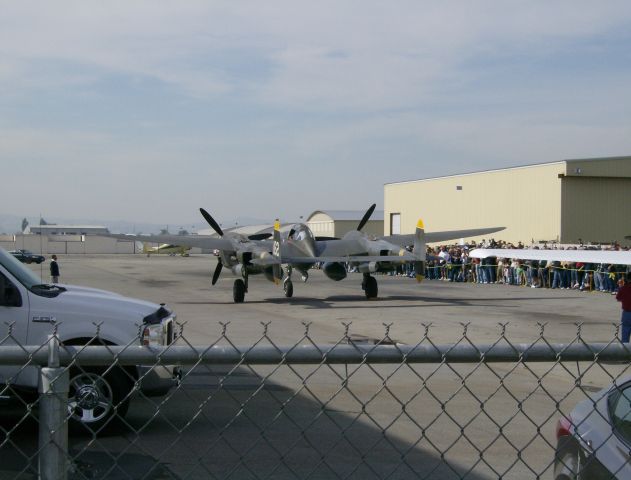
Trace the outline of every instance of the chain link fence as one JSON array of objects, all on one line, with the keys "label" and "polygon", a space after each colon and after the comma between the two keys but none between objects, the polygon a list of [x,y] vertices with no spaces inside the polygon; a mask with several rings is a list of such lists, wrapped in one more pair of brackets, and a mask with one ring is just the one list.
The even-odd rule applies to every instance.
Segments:
[{"label": "chain link fence", "polygon": [[[306,324],[304,336],[291,345],[276,344],[269,324],[262,325],[259,340],[248,346],[236,345],[230,340],[229,325],[223,325],[215,343],[197,347],[180,324],[171,345],[159,347],[141,346],[141,337],[126,345],[101,345],[98,327],[87,345],[69,345],[63,341],[63,325],[53,329],[46,345],[19,345],[10,326],[0,342],[0,478],[145,479],[407,478],[474,479],[501,478],[553,478],[557,421],[599,389],[622,381],[627,373],[631,352],[615,335],[609,343],[586,343],[578,326],[576,337],[565,345],[547,342],[543,325],[531,343],[511,343],[505,324],[500,326],[495,341],[478,345],[469,339],[466,324],[457,342],[442,346],[432,341],[430,324],[422,326],[418,337],[399,344],[390,338],[390,326],[385,326],[382,339],[366,339],[353,336],[350,324],[337,342],[319,345]],[[156,375],[176,374],[169,391],[157,391],[148,381]],[[33,373],[38,377],[38,392],[22,388]]]}]

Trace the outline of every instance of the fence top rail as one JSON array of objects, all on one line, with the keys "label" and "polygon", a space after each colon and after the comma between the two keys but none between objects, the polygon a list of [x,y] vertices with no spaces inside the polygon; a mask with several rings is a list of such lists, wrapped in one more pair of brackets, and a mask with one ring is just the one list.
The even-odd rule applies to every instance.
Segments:
[{"label": "fence top rail", "polygon": [[[280,363],[294,364],[427,363],[480,363],[599,361],[620,362],[631,362],[631,344],[615,343],[585,343],[487,344],[473,345],[469,344],[423,345],[371,345],[357,344],[270,346],[182,346],[174,345],[163,347],[129,346],[59,346],[58,362],[63,366],[73,363],[84,365],[148,365],[243,364],[276,365]],[[0,365],[34,365],[45,366],[49,364],[49,346],[25,346],[5,345],[0,347]]]}]

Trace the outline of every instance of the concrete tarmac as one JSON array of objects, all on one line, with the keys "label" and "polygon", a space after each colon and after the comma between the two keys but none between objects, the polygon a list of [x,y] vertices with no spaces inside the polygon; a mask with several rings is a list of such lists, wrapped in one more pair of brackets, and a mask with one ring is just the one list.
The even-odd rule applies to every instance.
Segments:
[{"label": "concrete tarmac", "polygon": [[[220,366],[188,368],[182,386],[163,399],[134,398],[122,432],[98,439],[75,437],[70,441],[75,466],[70,478],[424,478],[516,478],[552,477],[555,421],[591,392],[608,384],[625,369],[620,365],[546,364],[467,364],[308,366]],[[315,269],[306,284],[295,274],[293,299],[284,298],[282,289],[261,276],[251,277],[245,304],[232,303],[232,276],[225,268],[216,286],[210,284],[217,258],[204,255],[187,257],[155,255],[61,256],[61,282],[90,286],[169,305],[176,310],[185,340],[196,346],[218,343],[246,346],[260,342],[286,346],[308,343],[330,345],[343,341],[347,331],[353,340],[373,343],[382,340],[388,331],[390,341],[404,344],[469,342],[485,345],[500,340],[518,343],[541,341],[542,330],[547,342],[575,342],[579,328],[583,342],[608,342],[614,337],[621,307],[610,294],[427,281],[419,285],[413,279],[378,275],[379,298],[367,301],[361,289],[361,274],[351,274],[342,282],[333,282]],[[30,453],[37,421],[22,422],[0,448],[0,457],[13,453],[14,466],[0,466],[0,479],[23,470],[22,479],[33,474],[16,449]],[[8,431],[18,417],[6,404],[0,419],[0,426]],[[47,264],[30,267],[48,280]]]}]

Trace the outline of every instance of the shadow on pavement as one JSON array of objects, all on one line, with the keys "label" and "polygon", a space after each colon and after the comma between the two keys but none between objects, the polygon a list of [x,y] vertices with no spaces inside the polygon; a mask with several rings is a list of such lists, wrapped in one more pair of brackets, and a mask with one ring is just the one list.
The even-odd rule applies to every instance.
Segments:
[{"label": "shadow on pavement", "polygon": [[[135,398],[123,429],[119,433],[94,439],[86,436],[71,437],[69,449],[74,464],[69,472],[69,479],[128,479],[231,478],[244,479],[267,478],[359,479],[376,478],[404,479],[415,478],[480,480],[494,477],[471,472],[469,467],[446,461],[424,435],[417,422],[427,422],[403,413],[393,420],[389,411],[385,416],[380,402],[368,403],[338,386],[339,379],[330,372],[307,388],[297,377],[289,388],[284,384],[265,380],[265,376],[243,366],[227,375],[231,368],[225,367],[199,367],[186,376],[181,387],[166,398]],[[37,421],[31,418],[20,424],[20,408],[2,409],[0,417],[3,439],[0,449],[0,478],[37,478]],[[437,428],[432,434],[438,438],[441,434]],[[374,385],[368,385],[368,391],[376,390]]]}]

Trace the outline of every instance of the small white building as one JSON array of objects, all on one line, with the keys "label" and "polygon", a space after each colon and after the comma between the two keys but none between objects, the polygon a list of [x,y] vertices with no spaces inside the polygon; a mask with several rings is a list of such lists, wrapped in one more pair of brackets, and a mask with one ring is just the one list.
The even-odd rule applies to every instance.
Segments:
[{"label": "small white building", "polygon": [[[342,210],[316,210],[307,217],[306,223],[316,237],[324,237],[341,238],[346,233],[352,230],[356,230],[366,211]],[[363,228],[362,231],[370,235],[377,236],[383,236],[384,216],[384,212],[375,210],[369,220]]]}]

